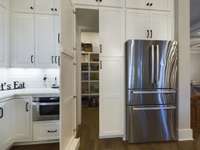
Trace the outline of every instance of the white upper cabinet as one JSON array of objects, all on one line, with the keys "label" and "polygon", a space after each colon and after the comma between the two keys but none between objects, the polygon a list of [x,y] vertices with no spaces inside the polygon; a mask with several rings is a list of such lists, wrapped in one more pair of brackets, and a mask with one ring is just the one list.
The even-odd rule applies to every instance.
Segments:
[{"label": "white upper cabinet", "polygon": [[12,36],[11,35],[12,41],[11,45],[12,53],[12,66],[15,67],[27,67],[34,66],[35,59],[34,44],[34,16],[31,14],[13,14],[12,19],[12,26],[11,30]]},{"label": "white upper cabinet", "polygon": [[129,8],[145,9],[154,10],[173,10],[172,0],[126,0],[126,7]]},{"label": "white upper cabinet", "polygon": [[159,12],[153,11],[135,10],[127,10],[126,13],[126,40],[131,39],[137,39],[156,40],[172,40],[173,38],[172,34],[173,32],[173,18],[170,12]]},{"label": "white upper cabinet", "polygon": [[32,128],[31,130],[32,125],[32,121],[31,104],[31,99],[29,98],[20,98],[18,99],[13,99],[15,102],[15,111],[14,115],[15,123],[14,129],[15,127],[15,142],[20,142],[31,141],[32,139]]},{"label": "white upper cabinet", "polygon": [[0,7],[0,67],[6,67],[8,64],[8,60],[9,44],[9,14],[8,10]]},{"label": "white upper cabinet", "polygon": [[100,117],[99,122],[100,120],[99,133],[100,137],[108,137],[112,136],[113,137],[122,136],[123,134],[124,114],[125,99],[124,92],[124,61],[123,57],[101,57],[101,62],[102,67],[100,70],[100,96],[99,105]]},{"label": "white upper cabinet", "polygon": [[8,0],[0,0],[0,6],[3,6],[5,8],[9,8],[10,1]]},{"label": "white upper cabinet", "polygon": [[123,7],[123,0],[99,0],[99,4],[100,6],[104,6],[117,7]]},{"label": "white upper cabinet", "polygon": [[149,29],[150,25],[150,21],[149,12],[147,11],[130,10],[129,10],[127,10],[126,13],[126,40],[131,39],[147,39],[148,34],[147,31]]},{"label": "white upper cabinet", "polygon": [[100,44],[101,42],[100,50],[101,56],[123,56],[124,54],[123,47],[124,31],[124,27],[123,14],[122,10],[113,8],[100,8],[99,11],[99,26]]},{"label": "white upper cabinet", "polygon": [[12,0],[11,3],[11,9],[16,12],[20,12],[33,13],[35,8],[34,1],[35,0]]},{"label": "white upper cabinet", "polygon": [[174,39],[173,35],[174,31],[173,26],[173,19],[172,14],[164,12],[152,12],[151,15],[151,24],[152,36],[152,40],[172,40]]},{"label": "white upper cabinet", "polygon": [[58,13],[59,9],[59,0],[35,0],[35,11],[36,13],[45,14],[54,14]]},{"label": "white upper cabinet", "polygon": [[57,41],[55,37],[54,30],[55,26],[54,22],[54,16],[48,15],[37,15],[35,16],[35,20],[36,40],[36,65],[40,66],[41,67],[49,67],[54,65],[57,66],[58,62],[57,63],[58,59],[56,55],[56,43]]},{"label": "white upper cabinet", "polygon": [[86,5],[91,5],[98,6],[99,5],[99,1],[97,0],[73,0],[73,3],[77,4]]}]

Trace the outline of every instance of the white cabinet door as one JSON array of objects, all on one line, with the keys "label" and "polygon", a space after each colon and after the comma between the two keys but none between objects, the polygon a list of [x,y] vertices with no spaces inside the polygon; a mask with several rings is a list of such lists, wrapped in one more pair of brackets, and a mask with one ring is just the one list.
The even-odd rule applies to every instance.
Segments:
[{"label": "white cabinet door", "polygon": [[13,120],[12,116],[14,113],[12,112],[14,108],[13,102],[11,101],[7,101],[0,103],[0,126],[1,124],[0,131],[0,146],[2,150],[6,149],[12,144],[13,132],[12,133],[13,126],[12,126],[14,122],[11,121]]},{"label": "white cabinet door", "polygon": [[123,7],[123,0],[101,0],[99,3],[100,6],[104,6],[117,7]]},{"label": "white cabinet door", "polygon": [[30,67],[34,66],[34,15],[30,14],[19,14],[15,13],[17,14],[13,14],[12,19],[12,24],[11,22],[12,28],[11,30],[12,36],[11,35],[12,40],[11,48],[12,60],[12,66],[17,67]]},{"label": "white cabinet door", "polygon": [[150,25],[150,16],[149,11],[132,10],[127,10],[126,13],[126,40],[131,39],[147,39],[148,35],[148,33],[147,31],[151,29],[149,29]]},{"label": "white cabinet door", "polygon": [[124,71],[125,73],[124,66],[124,61],[123,57],[103,57],[101,58],[102,64],[102,68],[100,71],[100,94],[99,107],[100,115],[100,138],[112,137],[117,136],[121,136],[123,135],[124,113],[125,102],[124,89]]},{"label": "white cabinet door", "polygon": [[65,2],[69,4],[61,4],[65,6],[63,10],[62,14],[65,14],[63,18],[61,19],[62,23],[61,21],[61,26],[63,27],[61,33],[62,31],[61,36],[61,43],[63,50],[64,51],[69,54],[72,55],[73,55],[73,51],[74,35],[74,27],[75,27],[74,23],[74,19],[73,8],[69,1],[67,1]]},{"label": "white cabinet door", "polygon": [[7,66],[8,58],[9,45],[8,41],[9,39],[8,40],[9,32],[9,14],[8,10],[5,9],[0,7],[0,66],[3,67]]},{"label": "white cabinet door", "polygon": [[99,31],[101,47],[100,49],[101,56],[123,56],[124,54],[123,46],[124,32],[124,27],[123,22],[124,24],[123,17],[123,13],[120,9],[108,8],[100,8],[99,11]]},{"label": "white cabinet door", "polygon": [[15,103],[15,115],[14,113],[15,119],[15,142],[20,142],[31,141],[32,139],[32,122],[31,99],[29,98],[20,98],[18,99],[14,99]]},{"label": "white cabinet door", "polygon": [[99,4],[98,0],[73,0],[73,3],[83,5],[91,5],[98,6]]},{"label": "white cabinet door", "polygon": [[16,12],[24,12],[33,13],[35,8],[34,4],[34,0],[12,0],[11,5],[11,9]]},{"label": "white cabinet door", "polygon": [[37,13],[46,14],[50,14],[54,13],[55,10],[54,5],[54,0],[35,0],[35,12]]},{"label": "white cabinet door", "polygon": [[36,43],[36,65],[39,67],[47,67],[51,66],[56,65],[57,59],[55,56],[56,56],[56,52],[55,43],[58,41],[55,41],[54,24],[54,16],[48,15],[36,15],[35,17],[35,21]]},{"label": "white cabinet door", "polygon": [[4,7],[5,8],[9,8],[10,1],[8,0],[0,0],[0,5]]},{"label": "white cabinet door", "polygon": [[154,10],[171,10],[172,12],[173,8],[172,0],[126,0],[126,7],[129,8],[145,9]]},{"label": "white cabinet door", "polygon": [[151,15],[151,27],[150,27],[152,31],[152,40],[173,40],[173,15],[169,14],[171,13],[163,12],[152,12]]},{"label": "white cabinet door", "polygon": [[149,2],[153,5],[149,7],[151,8],[149,9],[160,10],[171,10],[172,12],[173,8],[173,0],[148,0],[152,2]]}]

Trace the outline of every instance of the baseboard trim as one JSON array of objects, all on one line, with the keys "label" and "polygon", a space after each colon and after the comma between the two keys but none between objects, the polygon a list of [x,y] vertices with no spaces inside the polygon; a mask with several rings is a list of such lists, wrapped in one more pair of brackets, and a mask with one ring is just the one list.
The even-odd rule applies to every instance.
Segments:
[{"label": "baseboard trim", "polygon": [[178,132],[178,141],[189,141],[193,140],[193,134],[192,129],[179,129]]}]

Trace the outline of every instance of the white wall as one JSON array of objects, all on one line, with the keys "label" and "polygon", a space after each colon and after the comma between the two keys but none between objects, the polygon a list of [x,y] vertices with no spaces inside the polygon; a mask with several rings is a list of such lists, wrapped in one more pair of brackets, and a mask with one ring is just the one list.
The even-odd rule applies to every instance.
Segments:
[{"label": "white wall", "polygon": [[176,0],[176,21],[175,19],[176,25],[176,40],[178,41],[179,45],[179,75],[178,77],[179,81],[178,86],[179,86],[178,93],[178,127],[179,131],[178,132],[179,140],[192,140],[192,131],[190,125],[190,79],[191,81],[190,72],[190,0]]},{"label": "white wall", "polygon": [[200,81],[200,54],[194,54],[196,53],[192,54],[191,55],[191,59],[190,68],[191,76],[191,80],[196,81]]},{"label": "white wall", "polygon": [[54,82],[55,77],[57,77],[59,83],[59,69],[31,69],[13,68],[5,69],[7,68],[3,69],[0,69],[0,83],[5,82],[11,82],[16,80],[19,81],[24,81],[26,84],[26,88],[44,88],[43,79],[43,78],[46,74],[47,78],[47,87],[51,87],[51,86]]}]

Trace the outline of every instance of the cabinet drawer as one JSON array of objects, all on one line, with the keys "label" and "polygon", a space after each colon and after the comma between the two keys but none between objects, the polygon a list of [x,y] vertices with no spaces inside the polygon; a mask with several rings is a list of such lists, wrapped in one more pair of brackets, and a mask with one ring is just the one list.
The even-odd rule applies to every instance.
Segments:
[{"label": "cabinet drawer", "polygon": [[45,140],[50,140],[59,139],[59,123],[57,122],[39,122],[37,123],[38,122],[34,123],[33,128],[33,139],[34,141]]}]

